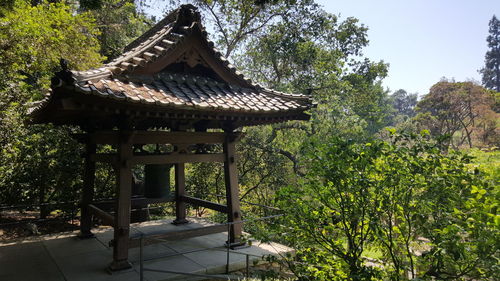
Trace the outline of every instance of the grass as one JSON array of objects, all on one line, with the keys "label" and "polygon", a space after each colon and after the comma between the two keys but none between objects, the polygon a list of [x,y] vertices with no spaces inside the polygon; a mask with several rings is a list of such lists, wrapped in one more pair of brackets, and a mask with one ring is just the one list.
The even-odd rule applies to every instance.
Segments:
[{"label": "grass", "polygon": [[500,150],[488,150],[472,149],[467,152],[474,157],[473,162],[469,165],[472,167],[476,167],[488,174],[493,180],[498,180],[500,177]]}]

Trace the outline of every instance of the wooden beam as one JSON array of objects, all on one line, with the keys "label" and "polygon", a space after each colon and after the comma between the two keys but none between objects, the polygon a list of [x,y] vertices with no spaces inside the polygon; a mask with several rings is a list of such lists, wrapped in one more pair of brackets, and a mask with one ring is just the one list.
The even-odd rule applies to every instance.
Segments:
[{"label": "wooden beam", "polygon": [[186,218],[186,203],[181,199],[185,194],[185,163],[176,163],[175,166],[175,186],[176,218],[173,222],[174,225],[184,224],[188,222]]},{"label": "wooden beam", "polygon": [[[227,204],[228,209],[227,213],[229,222],[237,222],[242,220],[241,215],[239,197],[239,192],[236,156],[236,142],[237,136],[231,132],[228,132],[223,147],[225,156],[224,169]],[[231,226],[230,240],[228,244],[232,245],[241,243],[241,237],[243,232],[241,223],[236,223]]]},{"label": "wooden beam", "polygon": [[171,197],[159,198],[145,198],[140,197],[142,198],[132,198],[131,200],[132,204],[153,204],[160,203],[173,202],[175,198]]},{"label": "wooden beam", "polygon": [[131,265],[128,261],[128,247],[130,228],[130,220],[132,184],[132,166],[128,163],[133,154],[133,147],[130,139],[131,133],[123,131],[120,137],[120,142],[118,146],[118,154],[119,160],[115,167],[117,175],[117,197],[115,209],[114,241],[113,254],[113,261],[109,268],[112,271],[123,270],[131,267]]},{"label": "wooden beam", "polygon": [[91,142],[98,144],[118,144],[120,139],[119,132],[117,131],[102,131],[100,132],[96,132],[91,134],[90,133],[88,137]]},{"label": "wooden beam", "polygon": [[[131,137],[132,144],[154,144],[158,143],[181,144],[195,144],[200,143],[209,144],[224,143],[224,133],[214,132],[175,132],[153,131],[134,131]],[[89,134],[89,138],[93,143],[100,144],[117,144],[119,141],[119,131],[102,131]]]},{"label": "wooden beam", "polygon": [[228,211],[228,207],[225,205],[220,204],[197,198],[189,196],[181,196],[181,200],[187,203],[194,205],[203,207],[220,212],[225,213],[229,212]]},{"label": "wooden beam", "polygon": [[104,225],[113,226],[115,225],[115,221],[114,216],[103,210],[92,204],[90,204],[89,206],[88,204],[88,209],[92,214],[100,219]]},{"label": "wooden beam", "polygon": [[90,155],[90,160],[94,162],[100,162],[109,163],[113,165],[114,165],[117,163],[118,157],[116,154],[110,153],[95,153]]},{"label": "wooden beam", "polygon": [[199,144],[197,143],[210,144],[223,143],[224,139],[224,133],[210,132],[173,132],[151,131],[139,131],[133,136],[132,140],[134,144],[153,143],[161,143],[182,144]]},{"label": "wooden beam", "polygon": [[213,154],[179,154],[157,155],[137,155],[132,157],[130,161],[130,165],[145,164],[167,164],[184,163],[207,162],[224,162],[224,154],[220,153]]},{"label": "wooden beam", "polygon": [[[150,239],[144,239],[144,245],[149,245],[157,243],[161,243],[164,241],[154,240],[155,239],[168,240],[168,241],[185,239],[195,237],[213,234],[222,232],[227,231],[228,227],[227,225],[215,225],[198,228],[177,231],[158,233],[149,234],[146,236]],[[131,248],[140,247],[140,237],[130,237],[129,247]]]},{"label": "wooden beam", "polygon": [[[131,200],[131,205],[150,204],[173,202],[175,199],[172,197],[160,198],[156,198],[136,197],[137,198],[132,197]],[[99,208],[104,208],[104,209],[108,208],[112,206],[116,203],[116,200],[106,200],[104,201],[92,202],[93,205],[98,207]]]},{"label": "wooden beam", "polygon": [[79,133],[75,134],[72,134],[71,137],[80,143],[84,143],[84,144],[88,142],[89,139],[88,134],[84,133]]}]

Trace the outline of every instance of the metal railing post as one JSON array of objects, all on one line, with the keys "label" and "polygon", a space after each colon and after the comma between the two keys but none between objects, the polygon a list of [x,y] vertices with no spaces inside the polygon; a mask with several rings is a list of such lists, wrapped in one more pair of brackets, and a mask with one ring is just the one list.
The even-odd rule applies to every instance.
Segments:
[{"label": "metal railing post", "polygon": [[143,245],[144,247],[143,236],[145,235],[141,234],[140,239],[140,250],[139,254],[140,264],[140,281],[144,281],[144,272],[143,259],[144,261],[143,252]]},{"label": "metal railing post", "polygon": [[[168,242],[166,240],[153,237],[148,237],[148,234],[141,233],[139,237],[139,246],[140,280],[144,281],[144,271],[175,274],[207,278],[221,280],[240,280],[241,276],[233,276],[229,275],[230,269],[230,254],[232,253],[241,255],[245,255],[246,268],[245,277],[250,278],[250,256],[258,258],[262,257],[246,253],[242,253],[237,251],[232,251],[231,246],[235,243],[231,243],[231,227],[238,223],[243,223],[253,221],[262,221],[282,216],[284,214],[278,214],[251,220],[232,222],[228,222],[224,225],[227,225],[226,261],[225,275],[204,274],[184,272],[168,270],[163,270],[144,267],[144,261],[155,259],[159,257],[144,259],[144,239],[154,241]],[[216,249],[222,250],[221,246],[185,251],[181,252],[177,252],[173,255],[167,255],[168,257],[173,256],[182,255],[188,253],[200,252],[205,250]],[[166,255],[160,257],[167,257]]]},{"label": "metal railing post", "polygon": [[246,277],[249,278],[249,256],[250,255],[246,254]]},{"label": "metal railing post", "polygon": [[228,232],[227,249],[226,266],[226,274],[229,274],[229,270],[230,252],[231,243],[230,238],[231,225],[232,224],[228,223]]}]

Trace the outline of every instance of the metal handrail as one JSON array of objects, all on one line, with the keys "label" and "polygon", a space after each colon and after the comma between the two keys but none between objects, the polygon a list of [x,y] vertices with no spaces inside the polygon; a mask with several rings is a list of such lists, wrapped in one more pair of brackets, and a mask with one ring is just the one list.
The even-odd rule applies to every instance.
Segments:
[{"label": "metal handrail", "polygon": [[[144,260],[153,260],[154,258],[149,259],[145,259],[143,251],[144,245],[144,240],[153,240],[161,242],[170,242],[167,240],[153,237],[149,237],[145,234],[141,232],[140,241],[139,259],[140,267],[140,281],[144,281],[144,271],[148,271],[155,272],[176,274],[208,278],[212,278],[224,280],[238,280],[242,278],[239,276],[233,276],[229,275],[230,253],[238,254],[246,256],[246,277],[250,276],[249,275],[249,266],[250,256],[255,257],[259,257],[261,256],[245,253],[235,251],[231,251],[230,239],[231,233],[231,226],[237,224],[242,224],[247,222],[251,222],[267,220],[283,216],[285,214],[279,214],[259,218],[255,219],[244,220],[231,222],[227,222],[220,225],[228,225],[228,234],[226,250],[226,266],[225,275],[215,275],[192,273],[182,272],[167,270],[149,269],[151,268],[144,267]],[[168,255],[163,257],[167,257],[181,255],[188,253],[203,251],[221,248],[220,245],[216,247],[209,247],[183,252]]]}]

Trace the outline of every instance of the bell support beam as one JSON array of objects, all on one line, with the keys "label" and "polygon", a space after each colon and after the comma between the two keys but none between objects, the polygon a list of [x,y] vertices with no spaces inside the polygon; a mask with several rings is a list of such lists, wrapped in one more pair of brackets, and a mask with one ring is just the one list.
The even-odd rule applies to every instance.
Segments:
[{"label": "bell support beam", "polygon": [[172,223],[176,225],[188,223],[188,221],[186,218],[186,202],[181,199],[186,195],[185,186],[185,163],[176,163],[175,166],[175,195],[176,219]]},{"label": "bell support beam", "polygon": [[118,160],[118,158],[116,154],[108,153],[95,153],[90,155],[90,159],[95,162],[108,163],[112,165],[116,165]]},{"label": "bell support beam", "polygon": [[[171,153],[173,154],[157,155],[137,155],[133,156],[128,160],[130,165],[145,164],[164,164],[187,163],[212,162],[225,162],[223,153],[201,154],[191,154]],[[118,158],[115,154],[105,153],[100,153],[96,154],[92,154],[90,158],[91,161],[108,163],[111,164],[116,164]]]},{"label": "bell support beam", "polygon": [[224,162],[224,154],[220,153],[206,154],[192,154],[175,153],[167,155],[143,155],[133,156],[130,161],[132,165],[141,164],[167,164],[186,163],[209,162]]},{"label": "bell support beam", "polygon": [[117,196],[115,208],[114,229],[113,261],[109,267],[110,271],[116,271],[126,269],[132,267],[128,260],[129,239],[130,227],[130,220],[132,184],[132,167],[129,161],[133,154],[133,146],[131,142],[132,133],[123,131],[120,137],[120,142],[118,146],[118,162],[115,169],[117,174]]},{"label": "bell support beam", "polygon": [[[131,144],[174,144],[172,145],[181,144],[195,144],[199,143],[210,144],[224,143],[225,134],[218,132],[177,132],[155,131],[134,131],[134,133],[130,140]],[[119,131],[113,131],[101,131],[92,133],[80,138],[84,138],[93,143],[100,144],[119,144],[120,140],[120,135]]]},{"label": "bell support beam", "polygon": [[244,244],[241,239],[242,233],[243,232],[242,223],[236,223],[241,221],[241,214],[239,198],[239,192],[237,168],[236,157],[236,144],[239,134],[232,132],[227,132],[223,146],[225,157],[224,167],[226,191],[228,222],[237,222],[231,225],[230,234],[230,240],[227,244],[231,247],[239,246]]}]

